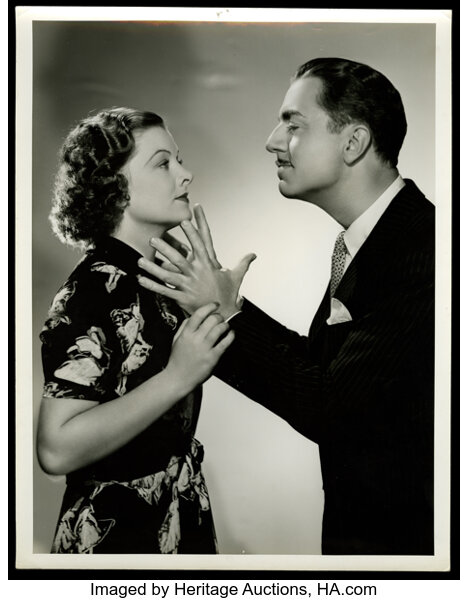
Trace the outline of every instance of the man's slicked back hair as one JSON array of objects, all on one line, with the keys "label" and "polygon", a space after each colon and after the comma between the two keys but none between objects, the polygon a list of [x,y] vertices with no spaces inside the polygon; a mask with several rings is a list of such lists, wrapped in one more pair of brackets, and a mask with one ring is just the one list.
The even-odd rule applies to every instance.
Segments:
[{"label": "man's slicked back hair", "polygon": [[331,132],[340,132],[344,126],[355,122],[367,125],[371,132],[374,149],[382,161],[394,167],[398,165],[398,157],[407,129],[405,113],[400,94],[393,85],[383,74],[364,64],[341,58],[315,58],[301,65],[292,79],[312,77],[320,79],[322,83],[322,88],[317,97],[317,102],[329,116]]}]

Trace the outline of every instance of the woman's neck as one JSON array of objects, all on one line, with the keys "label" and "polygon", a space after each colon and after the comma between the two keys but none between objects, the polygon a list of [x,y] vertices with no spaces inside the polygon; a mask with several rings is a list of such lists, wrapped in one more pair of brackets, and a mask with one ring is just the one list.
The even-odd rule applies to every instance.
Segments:
[{"label": "woman's neck", "polygon": [[155,252],[154,248],[150,245],[150,239],[155,237],[158,238],[162,237],[167,228],[153,224],[151,225],[146,225],[138,224],[138,227],[133,227],[125,220],[123,220],[113,233],[112,236],[128,245],[136,250],[149,260],[154,261]]}]

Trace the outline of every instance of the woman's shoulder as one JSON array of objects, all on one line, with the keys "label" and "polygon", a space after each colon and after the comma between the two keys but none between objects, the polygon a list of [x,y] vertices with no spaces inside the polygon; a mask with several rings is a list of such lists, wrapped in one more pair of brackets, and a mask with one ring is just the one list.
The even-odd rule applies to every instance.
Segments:
[{"label": "woman's shoulder", "polygon": [[58,290],[50,303],[46,320],[43,330],[54,330],[61,325],[69,325],[73,322],[91,320],[104,320],[113,307],[123,305],[133,301],[137,293],[137,286],[136,279],[114,264],[93,253],[87,253],[79,262]]},{"label": "woman's shoulder", "polygon": [[114,261],[98,255],[89,255],[83,266],[83,272],[79,274],[81,280],[91,294],[96,293],[110,300],[114,296],[124,293],[133,293],[136,287],[135,278]]},{"label": "woman's shoulder", "polygon": [[110,299],[125,291],[133,291],[135,288],[135,283],[129,274],[110,261],[105,261],[93,256],[88,256],[70,275],[65,282],[62,287],[75,287],[75,294],[92,298]]}]

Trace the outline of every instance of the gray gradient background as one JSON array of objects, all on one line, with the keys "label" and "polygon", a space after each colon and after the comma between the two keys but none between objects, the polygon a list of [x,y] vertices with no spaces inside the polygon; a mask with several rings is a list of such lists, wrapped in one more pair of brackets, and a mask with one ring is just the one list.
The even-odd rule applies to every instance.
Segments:
[{"label": "gray gradient background", "polygon": [[[298,65],[314,56],[341,56],[367,63],[386,74],[401,92],[410,126],[399,163],[401,175],[412,178],[430,199],[434,199],[435,172],[434,168],[435,26],[414,24],[276,24],[65,22],[34,22],[33,35],[33,289],[34,425],[37,418],[43,381],[38,337],[51,299],[80,256],[53,237],[47,222],[58,148],[71,125],[91,111],[119,104],[156,111],[166,118],[185,163],[196,176],[191,187],[191,201],[202,203],[211,223],[219,257],[229,267],[250,250],[259,254],[244,283],[243,293],[288,326],[305,333],[327,283],[330,255],[338,225],[317,208],[282,197],[278,191],[273,156],[264,151],[264,143],[273,126],[291,75]],[[323,499],[317,446],[292,430],[286,423],[213,378],[205,384],[204,402],[197,433],[206,450],[205,472],[211,497],[221,553],[272,554],[319,554]],[[64,487],[64,479],[44,475],[34,457],[34,552],[48,552]]]}]

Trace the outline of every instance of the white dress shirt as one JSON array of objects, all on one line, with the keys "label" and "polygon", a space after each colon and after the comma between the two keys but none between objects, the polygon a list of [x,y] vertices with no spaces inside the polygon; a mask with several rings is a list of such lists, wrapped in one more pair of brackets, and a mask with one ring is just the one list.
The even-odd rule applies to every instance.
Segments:
[{"label": "white dress shirt", "polygon": [[[346,256],[343,274],[383,214],[390,204],[393,199],[406,184],[399,174],[392,183],[370,207],[355,220],[346,231],[344,235],[344,240],[348,252]],[[329,325],[352,320],[352,317],[344,305],[337,298],[331,298],[331,314],[327,321]]]}]

